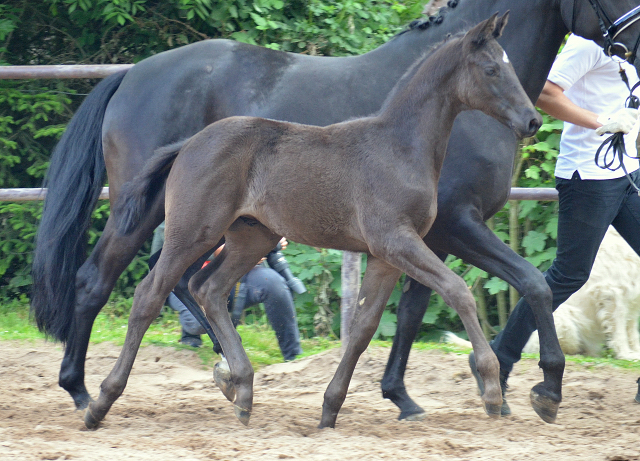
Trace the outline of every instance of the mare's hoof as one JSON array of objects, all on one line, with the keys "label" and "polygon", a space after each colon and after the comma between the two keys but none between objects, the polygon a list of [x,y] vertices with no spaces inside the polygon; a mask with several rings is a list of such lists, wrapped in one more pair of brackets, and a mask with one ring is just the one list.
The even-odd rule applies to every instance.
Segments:
[{"label": "mare's hoof", "polygon": [[89,396],[91,395],[88,394],[84,394],[79,396],[74,396],[73,399],[76,407],[76,411],[82,411],[86,409],[89,405],[91,403],[95,401]]},{"label": "mare's hoof", "polygon": [[635,401],[638,403],[640,403],[640,379],[639,377],[637,381],[636,381],[638,384],[638,392],[635,397]]},{"label": "mare's hoof", "polygon": [[84,416],[84,421],[86,428],[92,430],[97,429],[100,424],[101,420],[97,418],[92,414],[90,405],[88,405],[85,411]]},{"label": "mare's hoof", "polygon": [[240,422],[246,426],[248,426],[251,414],[251,410],[243,409],[236,405],[234,405],[234,411],[236,416],[240,421]]},{"label": "mare's hoof", "polygon": [[483,401],[483,406],[486,413],[490,418],[495,419],[499,419],[502,414],[502,404],[499,405],[495,404],[490,404]]},{"label": "mare's hoof", "polygon": [[404,412],[400,414],[399,419],[398,417],[399,420],[412,421],[420,421],[424,420],[427,416],[427,413],[423,411],[416,413],[405,414]]},{"label": "mare's hoof", "polygon": [[222,362],[215,363],[213,375],[215,384],[217,385],[224,395],[230,402],[234,402],[236,393],[234,384],[231,381],[231,377],[230,370],[226,361]]},{"label": "mare's hoof", "polygon": [[543,421],[550,424],[555,422],[561,401],[556,401],[547,396],[541,394],[536,391],[534,386],[530,393],[531,404],[534,410]]},{"label": "mare's hoof", "polygon": [[88,395],[86,399],[78,400],[73,399],[76,406],[76,411],[83,411],[87,409],[89,405],[90,404],[94,402],[94,400],[89,396]]}]

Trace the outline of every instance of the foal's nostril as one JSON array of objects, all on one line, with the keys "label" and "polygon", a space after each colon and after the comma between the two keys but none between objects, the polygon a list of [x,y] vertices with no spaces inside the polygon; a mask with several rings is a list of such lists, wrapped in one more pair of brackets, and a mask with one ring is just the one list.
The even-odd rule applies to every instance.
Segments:
[{"label": "foal's nostril", "polygon": [[541,126],[542,123],[539,117],[534,117],[529,123],[528,132],[528,136],[534,136]]}]

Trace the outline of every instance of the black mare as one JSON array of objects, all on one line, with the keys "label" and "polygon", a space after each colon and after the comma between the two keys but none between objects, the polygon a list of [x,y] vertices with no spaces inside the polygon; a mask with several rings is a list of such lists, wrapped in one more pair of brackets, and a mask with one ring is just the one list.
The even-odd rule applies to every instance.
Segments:
[{"label": "black mare", "polygon": [[[250,115],[322,126],[377,111],[393,86],[420,54],[447,35],[465,29],[495,12],[511,11],[510,26],[500,39],[529,97],[535,102],[564,36],[570,30],[603,45],[603,38],[590,0],[453,0],[438,21],[422,21],[372,52],[356,57],[337,58],[296,55],[223,40],[199,42],[145,59],[128,71],[108,77],[94,89],[77,112],[55,150],[46,184],[49,189],[38,234],[34,259],[32,307],[39,327],[53,338],[67,343],[58,383],[71,394],[78,409],[86,407],[91,399],[84,385],[84,364],[92,323],[106,301],[119,275],[164,216],[162,193],[139,228],[129,236],[117,236],[111,215],[97,245],[85,262],[83,234],[107,173],[112,205],[124,183],[133,178],[157,147],[188,137],[217,120],[234,115]],[[511,172],[518,141],[511,131],[479,112],[466,112],[456,119],[439,185],[438,202],[439,214],[425,241],[442,257],[451,253],[507,281],[528,298],[535,311],[545,316],[551,313],[550,293],[540,272],[504,245],[483,222],[500,209],[508,199]],[[398,332],[382,385],[384,394],[401,408],[401,419],[425,413],[408,396],[402,383],[410,346],[425,310],[430,290],[409,279],[400,304]],[[609,17],[618,18],[639,3],[631,0],[598,0]],[[558,390],[564,362],[550,351],[540,362],[555,377],[551,386]],[[637,24],[624,30],[616,40],[633,50],[639,29]],[[548,397],[559,402],[559,390]]]}]

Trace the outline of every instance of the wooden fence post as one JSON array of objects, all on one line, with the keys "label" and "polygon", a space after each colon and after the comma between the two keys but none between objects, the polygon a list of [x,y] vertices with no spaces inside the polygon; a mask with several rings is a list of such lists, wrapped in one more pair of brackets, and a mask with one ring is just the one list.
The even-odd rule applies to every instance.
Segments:
[{"label": "wooden fence post", "polygon": [[349,329],[355,309],[360,286],[361,260],[361,253],[344,251],[342,264],[341,275],[342,296],[341,301],[341,344],[342,352],[344,352],[349,339]]}]

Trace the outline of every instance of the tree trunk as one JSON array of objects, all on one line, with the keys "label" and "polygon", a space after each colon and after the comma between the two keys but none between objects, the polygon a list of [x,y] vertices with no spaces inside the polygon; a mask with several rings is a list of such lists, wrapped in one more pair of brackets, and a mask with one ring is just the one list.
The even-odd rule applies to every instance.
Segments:
[{"label": "tree trunk", "polygon": [[491,335],[492,329],[489,323],[486,304],[486,300],[483,289],[481,285],[480,280],[477,280],[474,289],[475,295],[477,302],[477,309],[478,315],[483,332],[486,339],[489,340],[491,339]]}]

